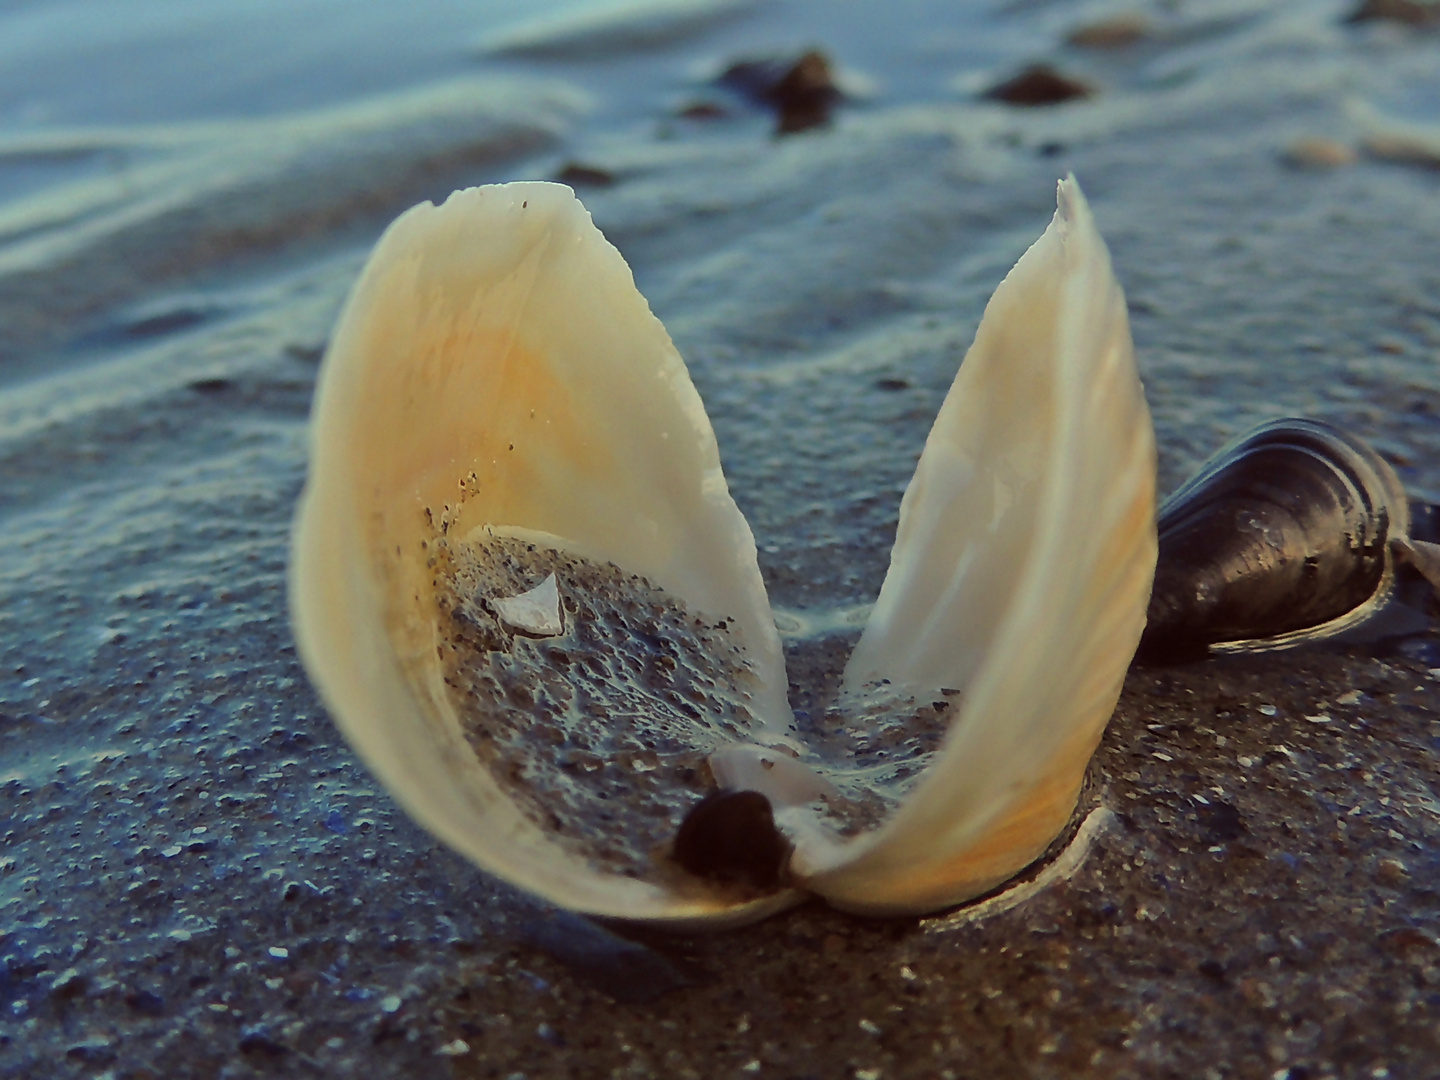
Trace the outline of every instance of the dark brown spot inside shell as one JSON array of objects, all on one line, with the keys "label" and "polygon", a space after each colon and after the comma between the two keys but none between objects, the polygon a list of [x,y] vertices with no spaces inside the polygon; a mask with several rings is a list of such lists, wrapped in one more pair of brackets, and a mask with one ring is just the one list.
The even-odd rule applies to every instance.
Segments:
[{"label": "dark brown spot inside shell", "polygon": [[759,792],[724,790],[708,796],[688,812],[677,833],[673,852],[676,862],[695,876],[726,882],[746,884],[761,889],[775,889],[781,884],[792,847],[776,827],[770,801]]}]

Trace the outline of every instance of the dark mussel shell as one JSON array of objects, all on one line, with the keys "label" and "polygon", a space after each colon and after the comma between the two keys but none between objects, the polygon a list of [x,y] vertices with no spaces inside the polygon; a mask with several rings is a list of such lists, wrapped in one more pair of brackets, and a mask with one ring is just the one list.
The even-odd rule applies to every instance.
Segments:
[{"label": "dark mussel shell", "polygon": [[1404,490],[1393,470],[1373,449],[1351,434],[1321,421],[1289,418],[1267,423],[1222,450],[1163,503],[1158,517],[1159,557],[1145,631],[1137,656],[1143,662],[1177,661],[1204,656],[1213,645],[1239,649],[1278,648],[1337,632],[1360,621],[1383,605],[1394,577],[1390,540],[1407,535],[1409,516]]}]

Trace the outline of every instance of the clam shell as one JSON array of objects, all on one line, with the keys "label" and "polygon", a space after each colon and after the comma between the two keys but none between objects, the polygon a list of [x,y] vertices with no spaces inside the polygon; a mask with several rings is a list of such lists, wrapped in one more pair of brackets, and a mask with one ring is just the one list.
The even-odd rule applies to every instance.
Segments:
[{"label": "clam shell", "polygon": [[[313,407],[310,471],[296,520],[289,585],[300,656],[342,732],[403,807],[432,833],[485,869],[561,905],[600,915],[684,925],[723,925],[755,919],[813,893],[854,911],[921,912],[956,903],[998,884],[1034,859],[1064,826],[1140,635],[1155,557],[1153,433],[1134,365],[1123,296],[1075,180],[1061,182],[1056,219],[995,292],[904,498],[890,570],[835,707],[877,733],[933,729],[931,745],[911,764],[875,763],[793,724],[781,652],[749,529],[726,488],[711,427],[680,357],[634,285],[629,270],[566,187],[535,182],[470,189],[408,211],[383,235],[342,313],[322,367]],[[713,877],[687,872],[671,847],[686,812],[723,779],[766,796],[784,842],[765,839],[760,865],[793,848],[780,871]],[[739,800],[742,818],[765,822],[752,799]]]},{"label": "clam shell", "polygon": [[1410,517],[1403,487],[1390,465],[1357,436],[1319,420],[1287,418],[1268,422],[1223,448],[1163,503],[1158,520],[1160,555],[1141,654],[1146,659],[1182,659],[1204,654],[1211,647],[1233,650],[1288,647],[1342,631],[1365,619],[1385,602],[1394,579],[1393,541],[1406,537]]}]

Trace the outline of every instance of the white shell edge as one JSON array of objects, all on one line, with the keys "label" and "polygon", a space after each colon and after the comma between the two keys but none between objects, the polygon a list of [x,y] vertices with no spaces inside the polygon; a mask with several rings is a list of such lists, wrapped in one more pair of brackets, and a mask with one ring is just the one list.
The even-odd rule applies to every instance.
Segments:
[{"label": "white shell edge", "polygon": [[[840,907],[874,913],[924,912],[962,901],[997,884],[1043,850],[1050,837],[996,880],[956,879],[952,868],[1047,775],[1069,768],[1078,782],[1114,706],[1143,627],[1156,556],[1154,434],[1134,359],[1124,298],[1079,185],[1072,176],[1058,185],[1058,209],[1049,227],[998,287],[933,429],[904,502],[890,570],[870,621],[845,673],[848,685],[880,677],[927,692],[941,686],[963,688],[965,698],[938,757],[915,792],[884,826],[845,845],[801,847],[796,856],[805,886]],[[1003,485],[1038,466],[1033,519],[1008,532]]]}]

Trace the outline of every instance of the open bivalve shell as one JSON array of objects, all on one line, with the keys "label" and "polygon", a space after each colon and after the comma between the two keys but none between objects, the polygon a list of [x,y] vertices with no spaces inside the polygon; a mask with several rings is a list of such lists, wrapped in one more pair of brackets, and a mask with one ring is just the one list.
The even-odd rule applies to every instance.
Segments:
[{"label": "open bivalve shell", "polygon": [[728,493],[712,428],[679,354],[635,287],[629,269],[568,188],[540,182],[478,188],[408,210],[381,238],[340,317],[315,390],[310,471],[295,527],[289,590],[301,658],[343,733],[403,807],[427,829],[485,869],[558,904],[593,914],[682,925],[743,923],[815,893],[848,910],[923,913],[992,889],[1034,860],[1065,826],[1142,630],[1155,560],[1153,432],[1134,364],[1123,294],[1074,178],[1060,183],[1056,218],[995,292],[903,499],[891,568],[832,708],[802,731],[787,706],[784,661],[748,526]]}]

